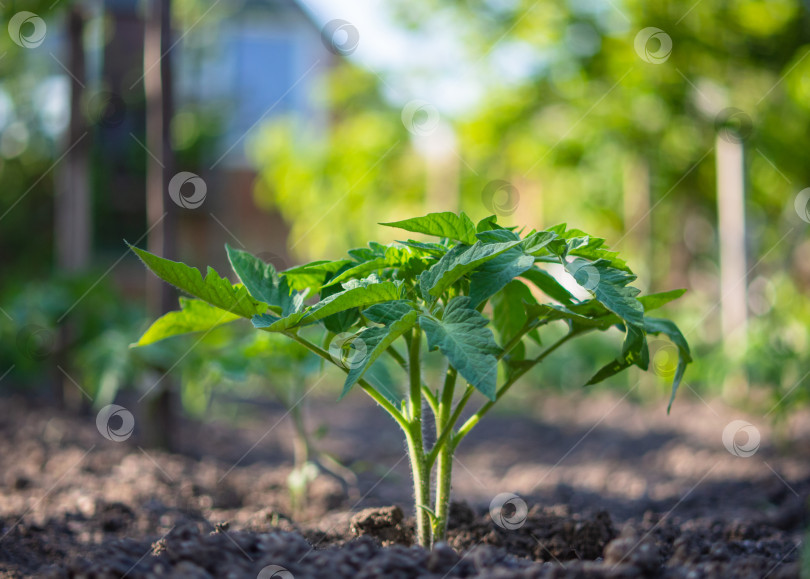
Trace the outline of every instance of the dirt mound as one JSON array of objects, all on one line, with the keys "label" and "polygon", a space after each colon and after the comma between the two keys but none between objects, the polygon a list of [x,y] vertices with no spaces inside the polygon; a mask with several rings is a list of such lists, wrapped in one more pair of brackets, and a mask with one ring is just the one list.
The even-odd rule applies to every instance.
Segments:
[{"label": "dirt mound", "polygon": [[[782,459],[774,453],[766,455],[768,469],[745,459],[726,464],[747,469],[741,476],[708,478],[700,468],[671,475],[662,461],[648,488],[674,487],[671,496],[630,498],[594,491],[600,472],[646,472],[637,461],[653,459],[648,449],[643,456],[633,450],[662,444],[661,434],[627,436],[615,426],[599,436],[610,436],[610,455],[587,455],[570,463],[590,486],[546,485],[523,495],[525,518],[504,512],[508,524],[491,516],[488,506],[495,489],[513,488],[531,468],[553,472],[556,462],[582,439],[581,431],[514,421],[490,421],[493,433],[512,428],[512,447],[486,437],[468,447],[458,474],[459,487],[479,485],[483,498],[451,504],[447,542],[427,551],[413,545],[414,523],[398,505],[409,506],[410,481],[390,467],[401,453],[400,440],[362,447],[371,438],[365,430],[339,431],[329,440],[364,457],[374,457],[374,462],[357,463],[362,501],[351,499],[326,477],[315,482],[308,511],[293,516],[285,484],[290,468],[283,447],[259,448],[254,461],[242,464],[239,460],[265,429],[253,438],[222,426],[206,425],[206,452],[166,453],[130,444],[100,442],[92,417],[75,417],[23,402],[4,400],[0,407],[0,577],[117,577],[264,578],[479,577],[554,577],[776,578],[797,577],[806,525],[810,477],[781,475],[793,464],[802,464],[800,452]],[[662,456],[686,457],[689,439],[673,434]],[[528,456],[531,447],[512,448],[527,438],[542,434],[548,456]],[[511,462],[523,470],[510,472],[500,463],[510,451],[521,457]],[[702,450],[704,463],[720,462],[728,456]],[[191,424],[185,438],[200,441]],[[465,467],[468,463],[482,481],[476,482]]]},{"label": "dirt mound", "polygon": [[[449,544],[440,544],[430,551],[410,545],[392,543],[392,530],[407,530],[400,537],[410,543],[413,523],[402,519],[399,507],[364,510],[353,518],[351,532],[338,532],[331,546],[322,547],[322,534],[271,529],[265,532],[228,531],[223,525],[209,532],[204,522],[179,524],[154,543],[127,539],[107,541],[86,556],[72,556],[63,566],[46,571],[44,578],[88,577],[103,578],[136,577],[167,577],[255,579],[259,577],[288,577],[277,573],[286,569],[294,579],[342,578],[349,579],[439,577],[560,578],[632,578],[655,577],[678,578],[792,578],[800,576],[797,547],[780,532],[764,525],[749,526],[742,532],[750,539],[740,539],[740,525],[707,520],[681,524],[657,521],[652,514],[638,524],[627,524],[618,537],[608,513],[601,512],[590,518],[552,514],[535,507],[522,527],[512,530],[501,529],[487,514],[450,531]],[[44,529],[39,529],[40,547],[47,537]],[[51,536],[66,529],[53,524]],[[27,533],[16,528],[19,539]]]}]

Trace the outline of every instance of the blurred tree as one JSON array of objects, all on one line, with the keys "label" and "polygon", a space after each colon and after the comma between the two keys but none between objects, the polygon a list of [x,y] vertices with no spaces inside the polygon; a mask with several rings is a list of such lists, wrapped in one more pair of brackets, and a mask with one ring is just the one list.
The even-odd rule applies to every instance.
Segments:
[{"label": "blurred tree", "polygon": [[[256,200],[260,207],[279,207],[292,227],[288,246],[299,257],[339,255],[345,249],[377,234],[375,223],[421,207],[424,175],[423,165],[409,143],[409,134],[396,113],[379,94],[378,80],[371,73],[342,62],[337,66],[323,91],[329,100],[334,115],[325,140],[322,133],[307,126],[306,119],[291,117],[265,125],[251,143],[250,155],[261,169],[256,188]],[[330,236],[324,236],[322,223],[329,223]]]}]

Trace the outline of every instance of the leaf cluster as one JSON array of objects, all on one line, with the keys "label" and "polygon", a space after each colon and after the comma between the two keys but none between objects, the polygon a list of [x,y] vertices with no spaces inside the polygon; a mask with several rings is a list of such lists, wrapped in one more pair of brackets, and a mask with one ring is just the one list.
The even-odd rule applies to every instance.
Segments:
[{"label": "leaf cluster", "polygon": [[[401,338],[409,343],[415,332],[425,332],[428,350],[439,350],[461,377],[493,402],[498,397],[498,365],[503,363],[508,383],[541,360],[527,358],[527,341],[541,343],[540,331],[551,322],[561,322],[568,327],[567,337],[617,328],[626,335],[620,353],[587,382],[592,385],[634,365],[647,370],[650,358],[646,335],[665,334],[678,348],[679,360],[672,388],[673,399],[691,356],[688,344],[675,324],[667,319],[650,317],[647,313],[683,295],[683,290],[640,296],[640,291],[631,285],[636,278],[625,262],[605,246],[605,241],[563,224],[541,231],[519,231],[498,225],[495,215],[474,223],[465,213],[442,212],[382,225],[437,238],[434,242],[407,238],[389,245],[371,242],[366,247],[350,250],[346,259],[313,262],[279,272],[250,253],[226,246],[229,260],[241,283],[233,284],[210,268],[204,278],[198,269],[132,248],[155,274],[194,297],[181,299],[181,309],[157,319],[136,345],[146,345],[178,334],[207,331],[240,318],[249,318],[255,328],[294,337],[305,327],[319,325],[326,329],[329,340],[340,334],[337,357],[347,373],[343,393],[347,393],[385,352],[407,366],[396,345]],[[390,388],[378,388],[389,400],[393,395]]]}]

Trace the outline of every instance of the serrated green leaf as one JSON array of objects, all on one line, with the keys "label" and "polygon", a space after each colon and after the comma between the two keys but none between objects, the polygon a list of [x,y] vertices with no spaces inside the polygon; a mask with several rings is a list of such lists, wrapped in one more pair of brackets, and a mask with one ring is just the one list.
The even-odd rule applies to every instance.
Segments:
[{"label": "serrated green leaf", "polygon": [[613,361],[602,368],[586,383],[586,386],[595,384],[604,380],[634,365],[646,370],[649,365],[649,351],[645,337],[644,331],[640,328],[628,324],[625,326],[626,330],[626,336],[623,345],[621,355]]},{"label": "serrated green leaf", "polygon": [[464,212],[457,214],[450,212],[443,212],[439,213],[430,213],[424,216],[395,222],[381,223],[381,225],[402,229],[413,232],[453,239],[462,243],[470,245],[476,242],[475,234],[476,230],[475,225]]},{"label": "serrated green leaf", "polygon": [[569,248],[568,255],[585,258],[594,261],[601,259],[608,261],[612,267],[629,272],[630,270],[625,261],[618,257],[618,252],[608,250],[604,245],[605,239],[587,236],[575,238],[569,241]]},{"label": "serrated green leaf", "polygon": [[[536,304],[536,300],[527,286],[520,281],[512,280],[499,292],[492,297],[493,313],[492,322],[499,339],[502,348],[519,333],[527,322],[528,317],[525,304]],[[521,359],[525,356],[525,347],[522,342],[509,353],[510,358]]]},{"label": "serrated green leaf", "polygon": [[354,340],[360,340],[364,345],[365,352],[360,360],[353,360],[345,381],[343,390],[340,397],[344,397],[355,383],[360,380],[373,363],[401,336],[412,328],[417,320],[418,312],[412,308],[401,317],[382,327],[369,328],[357,334]]},{"label": "serrated green leaf", "polygon": [[299,325],[306,314],[307,310],[296,312],[284,317],[280,317],[267,313],[253,316],[251,320],[255,328],[264,330],[270,332],[283,332],[291,329]]},{"label": "serrated green leaf", "polygon": [[539,255],[542,253],[547,253],[545,249],[557,236],[554,232],[546,231],[539,231],[531,234],[524,239],[521,248],[525,253],[533,255]]},{"label": "serrated green leaf", "polygon": [[327,287],[338,284],[350,279],[361,278],[371,273],[380,271],[386,268],[403,268],[413,259],[419,259],[407,248],[392,246],[380,246],[383,250],[382,253],[375,253],[376,256],[365,262],[344,267],[337,271],[335,276],[327,279],[323,287]]},{"label": "serrated green leaf", "polygon": [[447,306],[441,320],[426,314],[419,315],[419,322],[427,337],[429,350],[439,349],[463,378],[490,399],[494,401],[496,394],[497,368],[497,359],[494,354],[499,351],[492,332],[486,327],[489,321],[472,306],[469,297],[460,296],[452,299]]},{"label": "serrated green leaf", "polygon": [[574,303],[574,299],[570,292],[555,279],[551,274],[544,270],[535,267],[524,272],[521,276],[531,282],[542,291],[551,298],[565,305],[570,305]]},{"label": "serrated green leaf", "polygon": [[324,289],[354,278],[367,276],[370,273],[376,272],[386,267],[386,260],[382,257],[378,257],[356,265],[348,266],[344,269],[338,271],[334,277],[328,277],[320,290]]},{"label": "serrated green leaf", "polygon": [[399,241],[396,242],[404,246],[409,247],[431,257],[440,257],[446,253],[450,248],[440,243],[430,242],[422,242],[411,240]]},{"label": "serrated green leaf", "polygon": [[453,248],[434,265],[420,276],[420,289],[423,297],[431,296],[438,297],[449,287],[466,274],[486,262],[494,258],[518,244],[520,240],[514,240],[509,242],[485,244],[478,240],[473,246],[458,245]]},{"label": "serrated green leaf", "polygon": [[233,248],[226,244],[226,250],[229,260],[234,271],[252,296],[256,299],[267,304],[283,316],[287,315],[300,309],[304,298],[299,294],[293,296],[287,282],[286,277],[278,275],[273,265],[265,263],[260,259],[245,251]]},{"label": "serrated green leaf", "polygon": [[414,309],[413,305],[408,300],[394,300],[373,305],[363,311],[363,315],[370,321],[379,324],[388,325],[401,318],[410,311]]},{"label": "serrated green leaf", "polygon": [[567,271],[584,287],[592,291],[596,299],[608,309],[627,322],[640,327],[643,325],[644,308],[637,298],[640,292],[637,288],[627,285],[635,280],[636,276],[625,271],[613,268],[607,260],[599,260],[591,263],[583,260],[577,260],[565,264]]},{"label": "serrated green leaf", "polygon": [[645,313],[661,307],[672,301],[681,297],[686,291],[686,289],[679,289],[642,296],[636,298],[642,303]]},{"label": "serrated green leaf", "polygon": [[486,231],[498,229],[504,229],[499,225],[497,223],[497,215],[491,215],[479,221],[476,225],[476,232],[479,233]]},{"label": "serrated green leaf", "polygon": [[211,330],[221,325],[240,319],[239,315],[217,308],[201,300],[184,298],[180,298],[181,310],[169,312],[156,320],[133,346],[137,347],[146,346],[170,337],[184,334]]},{"label": "serrated green leaf", "polygon": [[333,274],[348,264],[353,264],[352,260],[345,259],[341,260],[331,261],[325,260],[315,261],[301,266],[297,266],[286,270],[283,273],[286,278],[291,289],[298,291],[303,291],[308,290],[313,295],[318,292],[327,276]]},{"label": "serrated green leaf", "polygon": [[308,324],[312,319],[319,320],[327,316],[352,308],[363,308],[377,303],[396,300],[401,297],[401,282],[381,281],[374,275],[367,278],[359,280],[349,280],[343,283],[343,291],[325,298],[310,308],[305,320]]},{"label": "serrated green leaf", "polygon": [[616,317],[612,315],[608,318],[587,315],[574,310],[559,304],[532,303],[524,305],[529,319],[537,319],[544,323],[559,320],[569,320],[575,326],[596,328],[604,330],[621,321]]},{"label": "serrated green leaf", "polygon": [[[329,331],[336,334],[345,332],[351,328],[359,319],[359,308],[351,308],[325,317],[322,321],[325,328]],[[330,275],[327,275],[325,285],[321,288],[320,295],[320,300],[322,301],[345,290],[341,285],[332,285]],[[336,272],[334,277],[339,278],[344,272],[354,270],[353,265],[347,264]]]},{"label": "serrated green leaf", "polygon": [[303,311],[281,318],[267,314],[254,316],[252,320],[255,327],[269,331],[285,331],[297,326],[316,322],[330,315],[354,308],[363,308],[377,303],[396,300],[400,297],[399,285],[388,281],[379,283],[351,280],[353,283],[349,288],[328,297]]},{"label": "serrated green leaf", "polygon": [[204,279],[198,269],[154,255],[147,251],[130,245],[130,247],[150,270],[163,280],[177,287],[183,291],[216,307],[247,318],[265,312],[268,305],[258,301],[252,297],[244,286],[231,284],[228,280],[221,277],[213,268],[209,267]]},{"label": "serrated green leaf", "polygon": [[474,308],[484,302],[499,291],[513,279],[531,268],[534,264],[534,257],[526,254],[518,248],[508,250],[491,260],[484,263],[473,272],[470,278],[470,288],[469,295]]},{"label": "serrated green leaf", "polygon": [[563,258],[569,255],[595,261],[602,259],[607,260],[612,267],[631,273],[625,261],[619,258],[617,252],[610,250],[604,246],[605,242],[603,238],[594,237],[579,229],[566,230],[566,224],[559,224],[546,230],[556,233],[558,238],[548,245],[548,250]]},{"label": "serrated green leaf", "polygon": [[670,410],[679,386],[682,380],[687,365],[692,362],[691,352],[688,344],[685,338],[675,323],[669,320],[661,318],[644,317],[644,327],[646,332],[652,334],[657,335],[663,333],[673,342],[678,349],[679,355],[679,360],[673,380],[671,396],[667,409],[668,414]]},{"label": "serrated green leaf", "polygon": [[518,240],[520,240],[520,236],[516,233],[510,230],[502,228],[497,228],[499,229],[487,230],[476,233],[476,238],[483,243],[500,243]]},{"label": "serrated green leaf", "polygon": [[387,246],[384,245],[377,242],[372,241],[368,243],[368,247],[351,249],[346,252],[352,257],[352,258],[358,262],[363,262],[384,256]]}]

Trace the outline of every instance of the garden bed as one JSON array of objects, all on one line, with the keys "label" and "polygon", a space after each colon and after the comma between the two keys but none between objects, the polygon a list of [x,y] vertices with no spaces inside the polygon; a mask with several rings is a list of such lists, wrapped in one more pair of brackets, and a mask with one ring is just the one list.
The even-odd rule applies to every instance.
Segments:
[{"label": "garden bed", "polygon": [[[807,463],[807,433],[795,430],[792,445],[777,451],[763,425],[763,447],[751,458],[732,457],[719,441],[723,426],[737,415],[726,416],[722,404],[680,399],[669,419],[661,408],[644,408],[606,394],[590,398],[568,397],[546,398],[530,418],[493,414],[460,449],[455,474],[453,504],[448,544],[429,552],[412,546],[412,520],[391,505],[407,508],[411,499],[404,449],[385,415],[358,396],[335,408],[328,399],[314,401],[311,419],[328,425],[330,433],[323,444],[359,472],[359,487],[347,496],[335,482],[323,477],[315,481],[308,509],[292,516],[285,485],[290,469],[287,425],[283,423],[261,438],[284,412],[277,408],[262,423],[240,422],[242,426],[180,424],[180,453],[167,453],[139,447],[136,438],[117,444],[100,438],[92,416],[78,418],[20,400],[3,400],[0,412],[0,485],[0,577],[145,577],[150,576],[255,578],[269,564],[285,568],[296,577],[646,577],[798,577],[810,481]],[[512,531],[494,524],[488,512],[490,500],[501,492],[517,492],[530,507],[527,520]]]}]

